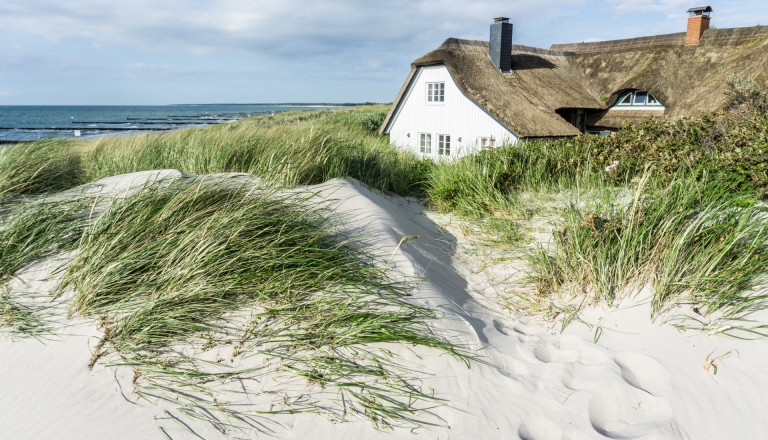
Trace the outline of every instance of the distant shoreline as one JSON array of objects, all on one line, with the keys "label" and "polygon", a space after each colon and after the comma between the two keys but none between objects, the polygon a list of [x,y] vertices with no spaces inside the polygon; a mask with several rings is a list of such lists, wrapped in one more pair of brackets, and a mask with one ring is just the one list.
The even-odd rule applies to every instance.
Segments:
[{"label": "distant shoreline", "polygon": [[94,105],[85,106],[51,105],[0,106],[0,139],[3,145],[12,144],[20,140],[30,141],[45,138],[65,139],[70,138],[86,138],[144,132],[165,132],[190,127],[196,127],[231,122],[253,116],[270,115],[288,111],[314,111],[324,109],[334,110],[362,105],[358,103],[352,104],[293,103],[285,104],[231,104],[181,104],[148,106]]},{"label": "distant shoreline", "polygon": [[209,106],[271,106],[294,107],[347,107],[386,104],[392,104],[390,103],[358,102],[360,103],[219,103],[161,104],[128,104],[124,105],[120,104],[0,104],[0,108],[15,107],[186,107]]}]

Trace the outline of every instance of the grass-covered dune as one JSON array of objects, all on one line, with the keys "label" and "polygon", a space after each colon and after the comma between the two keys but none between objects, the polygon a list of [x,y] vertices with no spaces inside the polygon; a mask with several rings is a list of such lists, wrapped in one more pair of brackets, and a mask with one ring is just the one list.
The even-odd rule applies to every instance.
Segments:
[{"label": "grass-covered dune", "polygon": [[[205,395],[207,382],[238,378],[247,373],[233,368],[222,370],[180,354],[175,347],[186,344],[195,347],[234,346],[234,354],[262,356],[266,361],[259,369],[286,371],[315,385],[335,390],[343,407],[337,417],[357,414],[380,426],[420,424],[440,397],[411,384],[411,372],[404,376],[396,356],[385,349],[389,345],[431,347],[467,362],[474,356],[436,332],[436,312],[408,300],[411,288],[378,267],[355,237],[344,236],[327,220],[331,213],[310,206],[307,195],[278,195],[278,188],[320,183],[339,176],[359,177],[382,191],[412,192],[411,175],[419,160],[396,151],[375,133],[386,109],[382,106],[333,112],[297,112],[249,119],[219,126],[82,141],[44,140],[0,149],[0,283],[0,332],[15,338],[50,334],[49,307],[7,288],[19,270],[47,259],[66,259],[58,271],[61,281],[49,300],[67,302],[69,315],[97,322],[103,334],[89,365],[118,354],[118,363],[133,367],[142,394],[156,398],[160,388],[165,399],[187,399],[189,386]],[[115,175],[162,169],[177,169],[190,174],[247,173],[255,177],[198,179],[192,177],[149,183],[110,196],[84,184]],[[229,406],[194,398],[181,408],[194,418],[202,418],[222,428],[243,423]],[[328,411],[329,402],[307,402],[284,411]]]},{"label": "grass-covered dune", "polygon": [[[768,121],[763,106],[766,94],[757,84],[731,79],[730,106],[721,112],[664,123],[649,120],[621,131],[617,136],[583,136],[571,139],[504,146],[454,161],[435,163],[395,149],[376,132],[388,108],[384,106],[366,106],[333,111],[293,112],[247,119],[228,124],[163,133],[110,137],[86,141],[45,140],[0,149],[0,199],[10,200],[62,190],[109,176],[158,169],[175,169],[194,174],[244,172],[285,187],[315,184],[337,177],[352,177],[377,190],[423,197],[434,209],[461,214],[512,247],[525,243],[525,224],[535,217],[549,217],[563,233],[555,234],[553,244],[530,254],[529,263],[538,292],[543,298],[577,288],[593,299],[611,301],[628,287],[649,282],[656,287],[655,311],[668,309],[679,302],[693,302],[704,314],[719,313],[735,317],[761,302],[760,297],[746,294],[759,278],[762,264],[768,261],[760,243],[766,235],[760,202],[767,192]],[[718,259],[705,251],[718,239],[733,247]],[[590,193],[588,204],[563,203],[563,193],[572,201]],[[746,259],[739,257],[745,239],[754,244]],[[712,287],[730,285],[725,291]]]},{"label": "grass-covered dune", "polygon": [[[287,189],[349,176],[380,192],[418,196],[430,209],[447,213],[473,226],[528,275],[511,290],[502,290],[497,301],[519,313],[556,312],[565,324],[575,319],[583,306],[598,303],[614,304],[646,287],[652,294],[651,315],[691,311],[683,325],[747,337],[765,336],[766,322],[748,322],[751,313],[767,308],[763,288],[768,260],[768,221],[764,201],[768,188],[764,157],[768,148],[768,117],[763,108],[738,105],[718,113],[664,123],[648,120],[610,137],[582,136],[572,139],[504,146],[450,162],[432,162],[394,148],[377,132],[388,106],[367,106],[334,111],[294,112],[251,118],[228,124],[169,132],[79,140],[44,140],[0,148],[0,332],[17,339],[51,333],[50,307],[9,288],[20,271],[43,261],[61,261],[48,301],[65,303],[69,317],[97,324],[102,334],[89,365],[105,360],[132,368],[139,395],[180,405],[183,415],[207,421],[223,431],[255,422],[213,394],[211,384],[238,379],[262,367],[306,380],[306,384],[333,391],[338,408],[330,411],[327,401],[313,401],[264,413],[313,411],[341,418],[355,413],[381,427],[438,423],[429,410],[443,402],[439,390],[427,390],[388,346],[413,347],[445,353],[468,365],[482,357],[443,335],[435,311],[410,299],[412,286],[390,276],[389,263],[372,257],[358,239],[340,233],[326,208],[314,206],[313,195]],[[180,170],[179,176],[112,194],[101,194],[88,184],[107,177],[156,170]],[[188,355],[188,346],[204,350],[222,346],[263,358],[263,366],[242,371]],[[240,175],[197,177],[218,173],[245,173]]]}]

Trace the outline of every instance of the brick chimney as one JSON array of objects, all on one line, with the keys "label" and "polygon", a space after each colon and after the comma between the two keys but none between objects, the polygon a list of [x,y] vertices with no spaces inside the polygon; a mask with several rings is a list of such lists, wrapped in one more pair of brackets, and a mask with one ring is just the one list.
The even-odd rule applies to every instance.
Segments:
[{"label": "brick chimney", "polygon": [[701,37],[706,30],[709,29],[710,19],[710,14],[713,10],[709,5],[704,7],[696,7],[688,10],[689,15],[687,27],[686,42],[686,46],[699,44]]},{"label": "brick chimney", "polygon": [[489,55],[493,63],[498,70],[504,73],[511,72],[511,50],[513,25],[509,22],[509,18],[505,17],[499,17],[494,19],[494,23],[490,24],[490,34]]}]

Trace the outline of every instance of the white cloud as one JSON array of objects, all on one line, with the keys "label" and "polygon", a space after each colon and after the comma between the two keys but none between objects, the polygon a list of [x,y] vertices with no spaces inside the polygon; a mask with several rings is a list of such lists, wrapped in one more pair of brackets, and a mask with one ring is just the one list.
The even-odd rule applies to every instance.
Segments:
[{"label": "white cloud", "polygon": [[568,9],[585,1],[540,0],[534,4],[523,0],[490,0],[469,2],[465,0],[396,0],[385,2],[294,0],[270,1],[212,0],[205,2],[193,0],[134,0],[124,6],[105,0],[31,0],[23,2],[5,2],[0,7],[0,27],[7,32],[38,35],[52,41],[80,41],[96,46],[129,46],[151,50],[182,49],[191,54],[202,55],[239,52],[272,57],[312,56],[354,52],[364,54],[384,50],[399,51],[401,47],[427,41],[430,48],[448,36],[459,36],[468,29],[487,31],[487,25],[494,16],[515,14],[515,20],[527,20],[544,13],[550,16],[568,13]]},{"label": "white cloud", "polygon": [[11,96],[11,93],[9,91],[5,90],[0,90],[0,97],[6,97]]},{"label": "white cloud", "polygon": [[679,16],[684,17],[685,12],[691,7],[697,5],[692,5],[690,0],[608,0],[611,5],[611,9],[617,14],[622,15],[648,13],[662,13],[666,12],[669,16]]}]

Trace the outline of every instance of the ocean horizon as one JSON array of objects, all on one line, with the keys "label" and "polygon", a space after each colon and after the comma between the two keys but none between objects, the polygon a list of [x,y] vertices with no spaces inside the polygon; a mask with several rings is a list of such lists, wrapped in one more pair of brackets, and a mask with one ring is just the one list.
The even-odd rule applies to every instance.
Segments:
[{"label": "ocean horizon", "polygon": [[142,132],[165,131],[230,122],[249,117],[305,109],[340,108],[358,104],[350,103],[337,104],[327,103],[266,103],[262,104],[179,104],[155,105],[0,105],[0,144],[21,141],[31,141],[47,138],[90,138],[102,136]]}]

